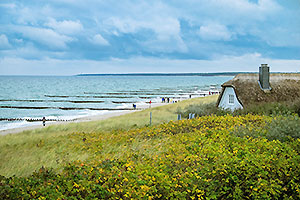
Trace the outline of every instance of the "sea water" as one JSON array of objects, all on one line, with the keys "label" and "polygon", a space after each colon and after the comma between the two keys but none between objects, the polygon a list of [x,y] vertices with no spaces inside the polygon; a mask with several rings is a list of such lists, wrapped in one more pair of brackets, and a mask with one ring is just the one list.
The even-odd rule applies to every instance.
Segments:
[{"label": "sea water", "polygon": [[[107,109],[132,108],[132,104],[142,105],[151,100],[153,102],[160,102],[162,97],[180,98],[182,99],[189,98],[189,93],[196,97],[200,92],[209,90],[213,87],[220,89],[221,84],[233,78],[232,76],[87,76],[89,77],[81,76],[0,76],[0,118],[6,118],[11,119],[15,118],[30,119],[39,119],[43,117],[55,120],[69,120],[81,117],[101,114],[114,111],[104,111]],[[0,131],[8,129],[40,124],[42,122],[14,121],[6,121],[0,121]],[[104,110],[95,110],[100,108]]]}]

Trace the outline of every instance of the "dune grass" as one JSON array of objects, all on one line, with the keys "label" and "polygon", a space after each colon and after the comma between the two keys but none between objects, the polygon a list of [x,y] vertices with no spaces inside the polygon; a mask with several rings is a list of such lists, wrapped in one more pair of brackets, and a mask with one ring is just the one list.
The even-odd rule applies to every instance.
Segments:
[{"label": "dune grass", "polygon": [[25,176],[30,174],[34,171],[44,166],[48,168],[60,169],[65,163],[76,160],[87,160],[92,154],[85,149],[82,149],[79,144],[85,142],[82,137],[73,137],[74,135],[83,134],[97,134],[97,139],[108,139],[112,141],[99,148],[105,156],[113,155],[117,157],[122,154],[118,141],[113,142],[114,138],[113,131],[121,129],[125,131],[134,128],[143,127],[149,124],[149,115],[151,111],[153,117],[152,121],[153,125],[158,124],[172,120],[177,120],[177,114],[175,113],[178,107],[184,108],[189,105],[201,103],[210,103],[216,101],[217,96],[210,96],[203,98],[196,98],[183,101],[173,104],[153,108],[99,121],[97,121],[52,125],[45,128],[26,131],[16,134],[0,136],[0,175],[9,177],[14,175],[19,176]]},{"label": "dune grass", "polygon": [[[29,176],[6,178],[0,176],[0,199],[140,199],[300,199],[299,139],[290,139],[286,141],[270,140],[266,138],[268,129],[267,124],[272,121],[274,117],[247,114],[239,116],[227,115],[223,116],[209,115],[190,120],[171,121],[163,124],[125,130],[115,130],[103,132],[79,133],[73,133],[59,136],[57,141],[41,141],[35,148],[48,148],[58,153],[62,159],[80,155],[87,160],[78,160],[64,165],[63,169],[58,169],[41,168]],[[240,129],[242,134],[246,130],[262,133],[260,137],[252,137],[248,135],[233,134]],[[282,116],[285,121],[291,119]],[[58,159],[58,163],[66,163]]]}]

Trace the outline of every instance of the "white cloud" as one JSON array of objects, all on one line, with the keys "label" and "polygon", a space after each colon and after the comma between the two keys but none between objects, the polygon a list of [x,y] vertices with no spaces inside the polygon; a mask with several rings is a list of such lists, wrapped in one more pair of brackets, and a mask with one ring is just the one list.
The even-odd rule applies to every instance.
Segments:
[{"label": "white cloud", "polygon": [[19,58],[10,58],[8,57],[0,59],[0,74],[11,75],[21,74],[24,75],[71,75],[83,73],[117,73],[150,72],[195,72],[228,72],[237,71],[246,72],[248,71],[253,72],[257,72],[261,63],[269,63],[271,72],[294,72],[300,70],[300,60],[287,60],[263,58],[260,54],[256,53],[252,54],[247,54],[240,56],[226,56],[217,58],[213,60],[192,60],[166,59],[154,58],[138,57],[127,59],[112,59],[105,61],[83,60],[64,60],[45,58],[41,60],[30,60]]},{"label": "white cloud", "polygon": [[184,53],[188,51],[188,49],[181,37],[173,36],[175,37],[166,38],[159,40],[155,40],[155,39],[142,42],[141,43],[145,48],[146,51],[151,52],[159,52],[166,53],[179,52]]},{"label": "white cloud", "polygon": [[[140,55],[151,55],[163,58],[169,57],[182,59],[187,58],[210,58],[216,55],[240,55],[246,52],[259,52],[273,57],[288,58],[298,58],[295,52],[299,50],[300,43],[299,26],[299,10],[296,5],[291,9],[286,5],[291,3],[275,3],[279,0],[193,0],[187,1],[177,0],[167,1],[155,0],[151,1],[143,0],[137,1],[125,0],[121,3],[117,0],[100,1],[96,0],[51,0],[45,4],[39,1],[32,3],[28,1],[21,2],[13,0],[14,4],[0,4],[0,9],[5,12],[1,21],[7,42],[13,44],[11,49],[16,50],[16,57],[22,58],[22,54],[38,59],[38,57],[62,58],[66,59],[71,58],[107,59],[111,57],[128,57]],[[95,48],[92,44],[105,46],[110,45],[116,45],[99,56],[89,53]],[[77,39],[76,48],[68,49],[68,44]],[[65,50],[65,56],[54,56],[50,52],[61,52]],[[26,48],[30,42],[35,49]],[[34,56],[35,52],[40,51],[39,56]],[[87,45],[83,39],[84,37],[88,40]],[[2,38],[2,43],[6,43]],[[229,41],[225,45],[224,41]]]},{"label": "white cloud", "polygon": [[[277,47],[299,47],[300,45],[300,29],[299,27],[294,29],[295,28],[290,29],[290,30],[284,27],[272,27],[272,28],[265,30],[259,30],[255,33],[254,33],[267,42],[270,46]],[[299,25],[300,27],[300,22]]]},{"label": "white cloud", "polygon": [[3,50],[1,51],[1,55],[4,57],[13,57],[25,59],[31,60],[29,59],[36,59],[41,60],[47,58],[47,56],[49,56],[57,58],[62,58],[65,56],[65,52],[61,51],[51,51],[43,50],[36,48],[33,44],[29,43],[25,44],[27,45],[23,45],[20,47],[11,49]]},{"label": "white cloud", "polygon": [[[220,20],[221,19],[223,18],[226,20],[230,19],[234,19],[234,21],[238,21],[242,19],[246,19],[248,21],[255,19],[253,20],[263,20],[269,15],[279,11],[281,9],[279,4],[275,3],[277,2],[273,0],[258,0],[257,3],[251,2],[247,0],[212,0],[208,2],[209,10],[207,10],[211,13],[209,14],[218,16]],[[200,3],[205,4],[205,0]],[[212,12],[214,11],[214,8],[216,12]]]},{"label": "white cloud", "polygon": [[134,34],[144,30],[146,31],[149,30],[153,31],[153,37],[148,37],[147,41],[141,41],[141,43],[145,48],[145,50],[150,51],[169,52],[167,53],[174,52],[187,52],[187,47],[182,38],[180,32],[181,32],[180,28],[180,24],[177,18],[156,16],[155,15],[150,18],[138,19],[126,18],[122,19],[117,17],[112,17],[104,21],[105,25],[111,33],[115,35],[119,35],[119,33],[132,33]]},{"label": "white cloud", "polygon": [[166,17],[152,16],[151,18],[141,19],[125,18],[111,17],[105,20],[104,19],[104,24],[112,31],[110,32],[116,31],[116,30],[121,33],[135,33],[143,29],[153,30],[157,35],[158,39],[162,40],[170,37],[175,35],[179,35],[180,31],[180,26],[179,22],[176,18]]},{"label": "white cloud", "polygon": [[20,39],[15,39],[15,42],[18,43],[23,43],[24,42],[22,38]]},{"label": "white cloud", "polygon": [[232,34],[227,28],[226,26],[216,23],[209,23],[209,24],[201,26],[199,31],[199,35],[200,35],[202,39],[207,40],[224,40],[226,41],[231,40]]},{"label": "white cloud", "polygon": [[7,37],[5,36],[7,35],[1,34],[0,37],[0,49],[7,49],[11,47],[10,43],[9,42]]},{"label": "white cloud", "polygon": [[109,44],[109,42],[105,39],[101,36],[103,35],[97,34],[92,38],[91,37],[90,42],[94,44],[104,46],[108,46]]},{"label": "white cloud", "polygon": [[122,33],[132,33],[137,31],[138,23],[133,20],[129,19],[120,19],[117,17],[111,17],[103,21],[106,26],[113,28],[112,29],[116,28],[115,29]]},{"label": "white cloud", "polygon": [[44,24],[47,26],[53,29],[57,32],[63,34],[69,35],[76,34],[84,29],[80,21],[79,20],[75,21],[68,20],[58,21],[54,20],[56,19],[51,18],[48,23]]},{"label": "white cloud", "polygon": [[39,43],[47,46],[51,48],[54,48],[63,49],[67,47],[66,43],[76,40],[74,38],[64,35],[57,33],[51,29],[39,28],[27,26],[18,26],[20,27],[15,27],[16,31],[20,32],[22,33],[24,37],[28,38],[33,41],[35,41]]},{"label": "white cloud", "polygon": [[26,24],[36,25],[39,18],[37,12],[39,11],[34,11],[34,10],[27,7],[21,7],[23,8],[19,8],[17,13],[16,14],[17,18],[18,17],[17,21],[20,25],[21,24],[28,25]]},{"label": "white cloud", "polygon": [[28,2],[29,3],[25,2],[27,3],[21,4],[22,3],[16,4],[16,8],[12,11],[10,16],[13,16],[12,21],[14,22],[13,24],[27,25],[31,25],[38,26],[44,25],[49,22],[49,19],[63,18],[61,19],[69,18],[69,16],[73,16],[72,10],[64,7],[52,5],[47,3],[47,4],[43,3],[39,4],[32,4]]},{"label": "white cloud", "polygon": [[4,4],[0,4],[0,7],[9,8],[9,9],[13,9],[17,6],[13,3],[8,3]]}]

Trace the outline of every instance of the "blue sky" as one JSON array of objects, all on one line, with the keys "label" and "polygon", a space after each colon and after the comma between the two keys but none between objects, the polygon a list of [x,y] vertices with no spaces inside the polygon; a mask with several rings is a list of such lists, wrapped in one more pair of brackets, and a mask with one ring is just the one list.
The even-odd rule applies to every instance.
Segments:
[{"label": "blue sky", "polygon": [[156,0],[52,0],[45,1],[35,0],[0,0],[0,75],[70,75],[82,73],[118,73],[141,72],[211,72],[234,71],[256,71],[261,63],[268,63],[271,67],[271,71],[287,71],[291,72],[300,71],[300,0],[189,0],[185,1],[179,0],[160,1]]}]

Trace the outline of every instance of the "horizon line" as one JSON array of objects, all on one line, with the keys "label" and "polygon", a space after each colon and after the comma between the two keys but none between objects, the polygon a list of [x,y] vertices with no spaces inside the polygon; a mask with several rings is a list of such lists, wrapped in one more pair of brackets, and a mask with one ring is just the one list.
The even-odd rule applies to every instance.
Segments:
[{"label": "horizon line", "polygon": [[[13,75],[5,74],[1,75],[0,73],[0,76],[207,76],[226,75],[233,75],[251,73],[251,74],[255,73],[259,73],[257,72],[241,72],[235,71],[237,72],[141,72],[121,73],[87,73],[68,75],[47,75],[43,74],[35,75],[28,75],[17,74]],[[269,72],[272,73],[289,73],[287,74],[295,73],[299,74],[300,72]]]}]

